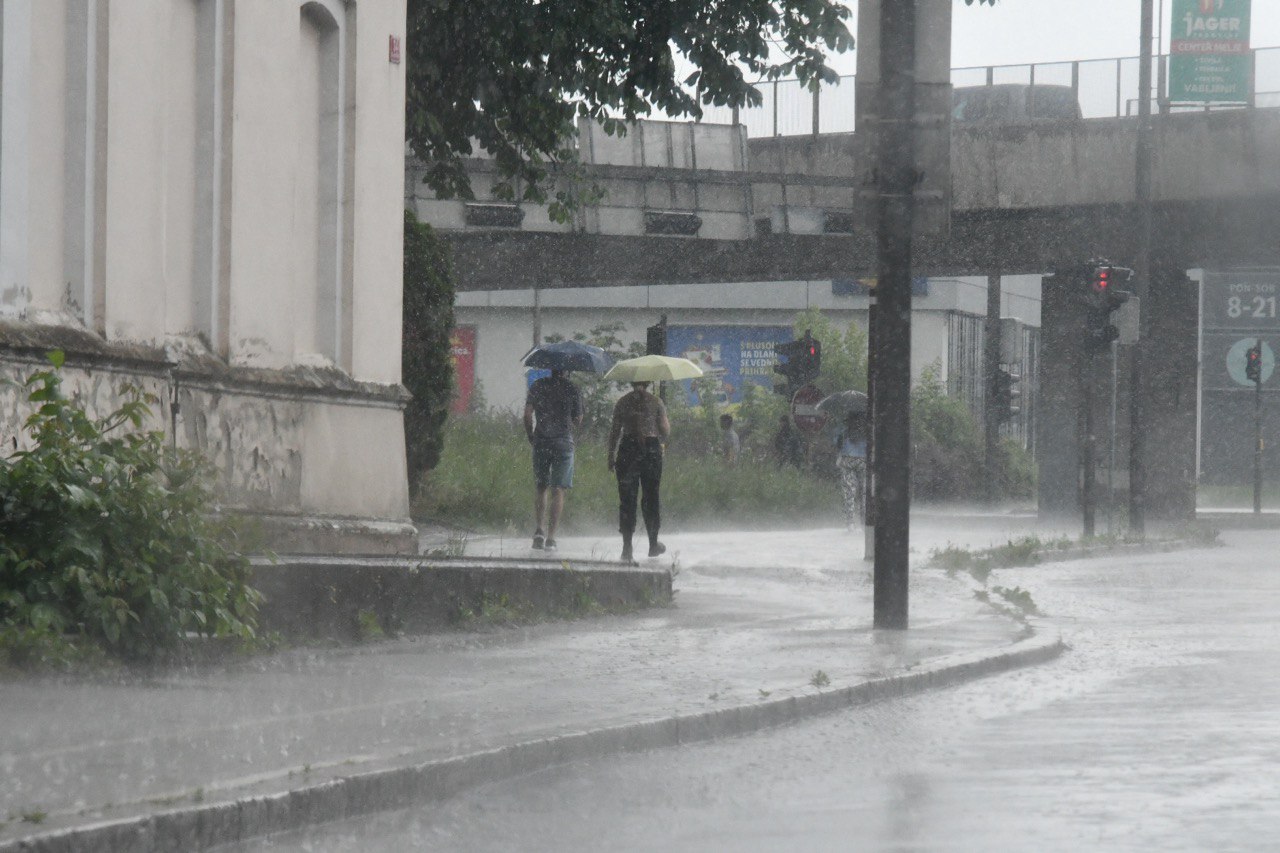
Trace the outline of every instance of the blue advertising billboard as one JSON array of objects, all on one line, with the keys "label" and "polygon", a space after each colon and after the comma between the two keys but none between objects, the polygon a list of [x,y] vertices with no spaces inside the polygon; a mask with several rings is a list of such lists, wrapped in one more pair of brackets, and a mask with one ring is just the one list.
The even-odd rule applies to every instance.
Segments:
[{"label": "blue advertising billboard", "polygon": [[[667,329],[667,355],[688,358],[704,370],[704,375],[714,380],[717,403],[724,405],[740,402],[745,385],[755,384],[771,390],[777,377],[773,369],[777,362],[773,344],[792,340],[795,336],[789,326],[670,325]],[[699,402],[691,389],[692,382],[683,382],[692,403]]]}]

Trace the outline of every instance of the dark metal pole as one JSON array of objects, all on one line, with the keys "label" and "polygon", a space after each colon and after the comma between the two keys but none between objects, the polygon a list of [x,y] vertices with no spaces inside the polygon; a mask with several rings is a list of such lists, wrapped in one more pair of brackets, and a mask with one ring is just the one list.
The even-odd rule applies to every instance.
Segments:
[{"label": "dark metal pole", "polygon": [[[876,536],[876,521],[874,496],[876,492],[875,479],[876,464],[874,428],[868,431],[867,454],[867,480],[865,484],[864,515],[864,561],[874,561]],[[877,367],[881,360],[877,357],[877,331],[879,327],[877,316],[876,296],[874,289],[871,294],[868,316],[868,364],[867,405],[869,422],[874,426],[876,409]]]},{"label": "dark metal pole", "polygon": [[1001,280],[998,272],[987,275],[987,311],[984,330],[985,343],[983,357],[984,405],[984,438],[987,496],[989,501],[995,502],[999,495],[1001,478],[1000,425],[1003,415],[998,406],[997,392],[1001,350]]},{"label": "dark metal pole", "polygon": [[1258,338],[1256,344],[1259,355],[1258,373],[1255,379],[1255,418],[1254,479],[1253,510],[1256,515],[1261,513],[1263,470],[1262,400],[1262,384],[1261,369],[1262,339]]},{"label": "dark metal pole", "polygon": [[1083,437],[1081,453],[1082,463],[1082,501],[1083,533],[1084,537],[1093,537],[1095,533],[1096,493],[1096,432],[1094,410],[1095,362],[1094,356],[1091,352],[1085,355],[1083,368],[1081,372],[1081,396],[1083,408]]},{"label": "dark metal pole", "polygon": [[876,159],[879,177],[877,200],[877,385],[874,417],[876,532],[874,560],[874,627],[904,630],[908,625],[908,583],[910,486],[911,276],[915,171],[915,74],[916,0],[896,0],[880,3],[880,87],[877,98],[878,132]]},{"label": "dark metal pole", "polygon": [[1153,0],[1142,0],[1141,10],[1139,88],[1139,115],[1136,160],[1136,196],[1138,220],[1137,249],[1135,263],[1135,294],[1141,303],[1139,339],[1133,348],[1130,394],[1129,524],[1130,534],[1140,537],[1145,535],[1146,482],[1145,455],[1146,411],[1144,381],[1144,352],[1148,347],[1152,306],[1150,295],[1152,226],[1152,172],[1153,132],[1151,116]]}]

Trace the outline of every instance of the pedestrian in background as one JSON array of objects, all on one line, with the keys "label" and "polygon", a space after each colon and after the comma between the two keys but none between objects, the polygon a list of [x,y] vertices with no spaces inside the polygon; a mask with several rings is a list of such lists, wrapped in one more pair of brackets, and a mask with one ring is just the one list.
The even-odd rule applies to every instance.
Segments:
[{"label": "pedestrian in background", "polygon": [[665,547],[658,539],[660,523],[660,486],[662,473],[664,444],[670,433],[670,425],[664,402],[649,391],[650,382],[631,382],[632,390],[620,398],[615,405],[607,441],[608,469],[616,474],[619,496],[619,529],[623,539],[622,562],[634,562],[632,541],[637,522],[637,494],[641,493],[640,506],[649,540],[648,556],[655,557],[665,552]]},{"label": "pedestrian in background", "polygon": [[[566,491],[572,487],[574,466],[574,429],[582,424],[583,406],[579,389],[568,380],[564,370],[552,370],[550,376],[538,379],[529,387],[522,421],[531,446],[535,488],[535,531],[532,544],[533,549],[556,550],[555,535],[562,515]],[[544,515],[546,519],[545,534],[543,526]]]},{"label": "pedestrian in background", "polygon": [[732,465],[736,463],[740,450],[740,438],[733,426],[734,420],[732,415],[726,413],[719,416],[719,424],[721,431],[721,456],[726,463]]},{"label": "pedestrian in background", "polygon": [[789,416],[785,414],[780,416],[779,423],[779,428],[773,439],[773,449],[775,461],[779,466],[792,465],[797,468],[802,468],[804,452],[803,444],[798,431],[794,427]]},{"label": "pedestrian in background", "polygon": [[837,453],[836,463],[841,485],[846,525],[848,529],[862,525],[865,515],[867,438],[866,431],[866,414],[859,412],[849,412],[834,440]]}]

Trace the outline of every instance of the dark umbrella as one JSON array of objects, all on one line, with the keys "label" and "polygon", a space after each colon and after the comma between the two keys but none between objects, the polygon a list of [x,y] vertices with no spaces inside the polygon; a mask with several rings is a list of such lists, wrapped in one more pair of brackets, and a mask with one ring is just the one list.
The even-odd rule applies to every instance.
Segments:
[{"label": "dark umbrella", "polygon": [[834,393],[821,400],[817,405],[817,409],[822,412],[841,420],[850,413],[867,413],[867,394],[853,389]]},{"label": "dark umbrella", "polygon": [[561,341],[556,343],[540,345],[533,348],[521,359],[524,367],[566,371],[579,371],[603,374],[612,366],[612,360],[601,348],[576,341]]}]

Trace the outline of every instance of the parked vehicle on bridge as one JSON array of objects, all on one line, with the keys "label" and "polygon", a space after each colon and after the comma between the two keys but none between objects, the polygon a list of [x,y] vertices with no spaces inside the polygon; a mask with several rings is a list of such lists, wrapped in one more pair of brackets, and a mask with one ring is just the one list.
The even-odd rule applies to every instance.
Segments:
[{"label": "parked vehicle on bridge", "polygon": [[1070,86],[1046,84],[994,84],[989,85],[957,87],[953,89],[953,121],[957,123],[1021,123],[1051,121],[1075,121],[1082,117],[1076,90]]}]

